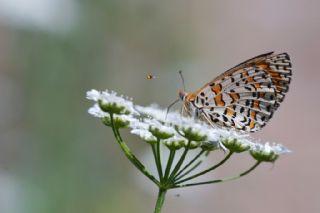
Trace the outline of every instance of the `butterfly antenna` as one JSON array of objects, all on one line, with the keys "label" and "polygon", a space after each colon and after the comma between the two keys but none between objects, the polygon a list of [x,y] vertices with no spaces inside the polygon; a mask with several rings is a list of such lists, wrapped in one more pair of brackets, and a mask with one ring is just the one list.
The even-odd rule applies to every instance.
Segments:
[{"label": "butterfly antenna", "polygon": [[179,70],[179,74],[181,78],[184,91],[187,90],[185,88],[185,84],[183,75],[181,70]]},{"label": "butterfly antenna", "polygon": [[[166,114],[165,119],[167,119],[167,116],[172,106],[180,101],[179,97],[178,99],[177,99],[167,107],[167,111]],[[185,91],[185,87],[184,78],[182,74],[182,72],[183,71],[179,70],[179,74],[181,78],[184,91]]]},{"label": "butterfly antenna", "polygon": [[178,99],[176,100],[167,107],[166,116],[165,117],[165,121],[167,118],[167,116],[170,110],[173,105],[180,101],[180,99]]}]

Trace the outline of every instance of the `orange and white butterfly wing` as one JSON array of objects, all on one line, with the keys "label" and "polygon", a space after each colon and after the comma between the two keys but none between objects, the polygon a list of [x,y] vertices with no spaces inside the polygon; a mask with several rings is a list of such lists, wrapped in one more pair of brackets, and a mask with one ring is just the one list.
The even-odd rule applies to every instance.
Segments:
[{"label": "orange and white butterfly wing", "polygon": [[261,55],[240,64],[217,77],[195,93],[194,104],[198,109],[201,109],[201,116],[209,123],[213,125],[217,124],[242,130],[253,132],[258,130],[265,126],[268,121],[283,100],[288,89],[288,86],[291,80],[291,64],[290,59],[287,53],[283,53],[275,55],[270,53]]}]

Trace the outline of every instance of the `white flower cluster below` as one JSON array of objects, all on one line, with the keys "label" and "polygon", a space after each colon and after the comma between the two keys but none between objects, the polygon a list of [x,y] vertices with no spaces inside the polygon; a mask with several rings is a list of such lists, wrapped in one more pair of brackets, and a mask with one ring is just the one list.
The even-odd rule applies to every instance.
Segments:
[{"label": "white flower cluster below", "polygon": [[119,96],[116,92],[107,90],[102,92],[95,90],[91,90],[86,93],[86,98],[95,102],[95,104],[87,111],[92,115],[99,118],[110,117],[109,113],[102,110],[98,102],[105,104],[114,104],[120,107],[124,107],[129,113],[125,114],[115,115],[114,116],[128,122],[131,129],[131,133],[137,135],[146,141],[156,141],[157,139],[151,130],[152,129],[158,129],[156,130],[171,136],[164,140],[168,143],[172,143],[176,141],[183,141],[186,145],[188,141],[181,130],[188,130],[206,137],[204,143],[209,143],[225,149],[221,142],[220,142],[222,138],[227,139],[234,139],[246,146],[250,146],[249,151],[258,151],[267,154],[272,152],[278,155],[281,154],[291,152],[287,148],[280,144],[270,143],[261,144],[254,141],[248,134],[244,134],[231,129],[227,129],[216,127],[212,127],[205,123],[190,117],[183,117],[179,112],[170,112],[167,114],[166,110],[161,109],[156,105],[145,107],[133,104],[132,100],[127,97]]}]

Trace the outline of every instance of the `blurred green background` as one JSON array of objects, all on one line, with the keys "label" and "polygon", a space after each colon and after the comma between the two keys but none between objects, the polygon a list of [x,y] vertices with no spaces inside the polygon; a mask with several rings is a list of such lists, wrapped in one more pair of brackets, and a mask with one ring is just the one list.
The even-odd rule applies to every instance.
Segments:
[{"label": "blurred green background", "polygon": [[[220,73],[244,60],[269,51],[287,52],[292,56],[293,70],[293,80],[289,94],[268,126],[252,137],[283,143],[295,152],[280,158],[275,165],[263,165],[249,176],[237,181],[218,185],[196,187],[169,192],[163,211],[168,212],[320,212],[319,170],[315,165],[320,159],[317,153],[320,146],[316,139],[318,135],[320,74],[317,62],[320,56],[320,24],[319,1],[277,0],[265,1],[211,1],[207,0],[193,1],[173,0],[169,1],[63,0],[0,0],[0,213],[60,213],[153,212],[157,189],[132,166],[122,153],[111,135],[111,131],[86,112],[92,103],[85,99],[85,92],[93,88],[101,90],[110,89],[131,97],[140,105],[155,103],[165,107],[177,98],[177,90],[182,86],[177,70],[183,70],[188,90],[193,91]],[[124,132],[128,143],[141,159],[150,165],[152,160],[149,147],[136,138]],[[227,174],[235,174],[253,161],[248,157],[238,157],[215,175],[220,177]],[[148,73],[156,76],[155,80],[146,80]],[[209,158],[209,163],[215,159]]]}]

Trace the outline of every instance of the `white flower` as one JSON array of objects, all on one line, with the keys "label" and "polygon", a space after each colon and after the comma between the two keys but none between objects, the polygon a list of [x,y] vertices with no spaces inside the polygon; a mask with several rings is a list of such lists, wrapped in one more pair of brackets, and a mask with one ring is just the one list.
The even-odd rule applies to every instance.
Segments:
[{"label": "white flower", "polygon": [[131,112],[135,112],[132,101],[124,98],[123,96],[117,96],[117,93],[113,91],[109,92],[110,91],[106,90],[101,93],[100,98],[101,102],[104,104],[114,103],[120,106],[122,106],[124,107]]},{"label": "white flower", "polygon": [[272,143],[271,146],[269,142],[264,143],[266,144],[257,144],[259,143],[254,144],[253,148],[251,149],[254,151],[259,151],[265,154],[276,153],[274,154],[280,155],[278,154],[290,153],[291,151],[282,145],[280,144]]},{"label": "white flower", "polygon": [[280,154],[282,154],[290,152],[290,150],[289,150],[280,144],[275,144],[274,142],[271,146],[268,142],[264,144],[255,144],[255,145],[250,151],[250,153],[252,157],[259,161],[272,162],[273,162],[278,158]]},{"label": "white flower", "polygon": [[157,131],[157,132],[165,134],[172,135],[176,134],[176,133],[175,129],[171,126],[167,126],[164,124],[163,124],[157,120],[153,119],[144,119],[144,122],[149,125],[149,130],[153,132],[153,131]]},{"label": "white flower", "polygon": [[174,136],[164,141],[164,144],[170,149],[174,149],[176,150],[181,148],[187,146],[188,142],[184,137],[178,135],[174,135]]},{"label": "white flower", "polygon": [[166,140],[166,141],[170,142],[174,142],[178,141],[184,144],[185,145],[187,145],[188,141],[183,137],[179,135],[176,135],[172,137]]},{"label": "white flower", "polygon": [[141,114],[143,115],[147,115],[147,117],[153,118],[159,121],[166,121],[166,111],[159,108],[158,105],[154,104],[151,105],[146,107],[135,105],[135,109]]},{"label": "white flower", "polygon": [[87,99],[92,100],[97,103],[98,103],[102,111],[109,112],[115,112],[115,114],[125,114],[129,113],[136,114],[136,111],[134,110],[132,101],[127,98],[122,97],[124,96],[118,96],[116,92],[113,91],[109,92],[108,90],[101,92],[91,89],[93,90],[88,91],[86,95]]},{"label": "white flower", "polygon": [[281,144],[276,144],[275,142],[272,146],[272,149],[278,154],[282,154],[289,153],[292,151],[286,148],[286,147]]},{"label": "white flower", "polygon": [[107,113],[102,111],[98,104],[94,104],[94,107],[93,105],[90,109],[89,107],[88,113],[94,116],[95,117],[102,118],[110,115],[108,114],[110,113]]},{"label": "white flower", "polygon": [[130,131],[131,133],[136,135],[143,139],[143,140],[148,141],[157,141],[156,137],[149,131],[150,125],[150,124],[136,118],[131,118],[131,122],[130,122],[129,126],[132,130]]},{"label": "white flower", "polygon": [[131,122],[130,123],[129,127],[132,129],[141,129],[148,130],[149,128],[149,124],[146,123],[141,120],[137,119],[138,118],[133,118]]},{"label": "white flower", "polygon": [[144,129],[133,129],[132,128],[131,133],[136,135],[143,139],[144,140],[148,142],[154,142],[158,140],[152,135],[153,134],[149,131]]},{"label": "white flower", "polygon": [[101,93],[98,91],[93,89],[89,91],[86,93],[86,98],[90,100],[92,100],[96,102],[100,99]]},{"label": "white flower", "polygon": [[[167,114],[167,110],[162,109],[158,106],[154,104],[146,107],[135,105],[128,98],[124,98],[113,91],[109,92],[108,90],[101,92],[95,90],[87,91],[87,99],[94,101],[96,103],[87,111],[92,115],[100,118],[109,117],[109,109],[115,105],[119,108],[120,106],[120,113],[115,113],[115,118],[121,118],[121,120],[128,121],[131,129],[131,133],[137,135],[147,141],[156,141],[157,138],[165,140],[166,145],[173,144],[177,146],[187,146],[187,141],[197,142],[196,146],[201,146],[201,142],[205,146],[210,144],[214,147],[225,149],[226,145],[220,142],[223,140],[231,146],[236,146],[237,149],[241,148],[243,150],[249,148],[252,155],[263,155],[264,157],[273,154],[271,160],[275,158],[280,154],[291,152],[289,150],[280,144],[271,144],[267,143],[263,145],[255,142],[248,134],[244,134],[234,130],[210,126],[206,123],[190,117],[183,117],[179,112],[171,112]],[[129,114],[121,112],[121,107],[122,107],[129,111]],[[101,108],[105,105],[107,105],[107,110]]]}]

